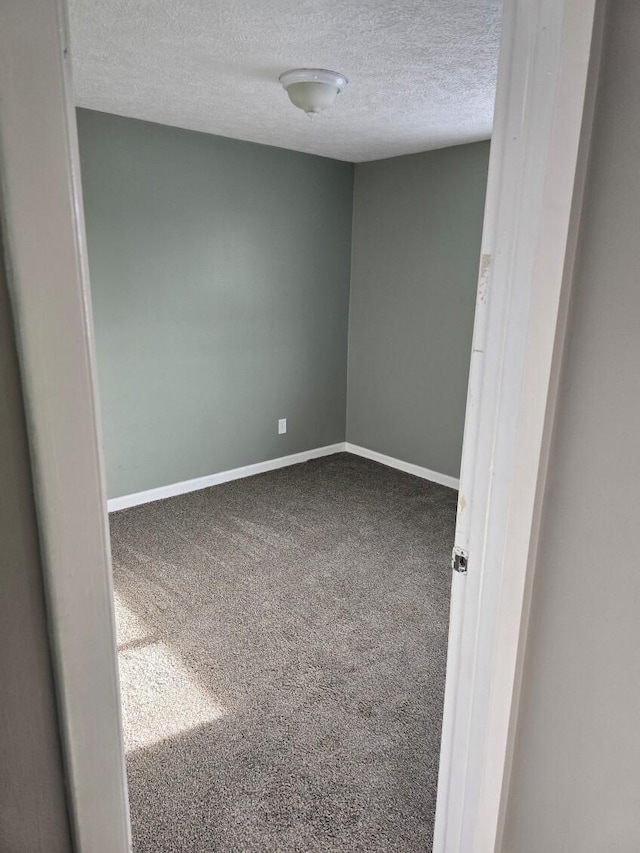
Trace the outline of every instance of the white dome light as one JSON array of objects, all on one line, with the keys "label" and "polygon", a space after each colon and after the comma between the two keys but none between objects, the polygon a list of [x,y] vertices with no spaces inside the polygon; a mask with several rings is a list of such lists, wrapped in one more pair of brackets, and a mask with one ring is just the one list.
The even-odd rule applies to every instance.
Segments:
[{"label": "white dome light", "polygon": [[313,116],[333,105],[335,99],[348,83],[347,79],[343,74],[323,69],[295,69],[283,73],[279,79],[283,87],[287,92],[292,103],[308,115]]}]

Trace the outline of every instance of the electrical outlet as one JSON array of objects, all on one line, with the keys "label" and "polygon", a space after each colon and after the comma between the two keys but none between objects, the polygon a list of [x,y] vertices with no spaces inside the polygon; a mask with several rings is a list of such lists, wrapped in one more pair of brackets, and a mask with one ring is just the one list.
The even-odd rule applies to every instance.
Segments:
[{"label": "electrical outlet", "polygon": [[287,430],[287,419],[285,418],[281,418],[278,422],[278,434],[286,434]]}]

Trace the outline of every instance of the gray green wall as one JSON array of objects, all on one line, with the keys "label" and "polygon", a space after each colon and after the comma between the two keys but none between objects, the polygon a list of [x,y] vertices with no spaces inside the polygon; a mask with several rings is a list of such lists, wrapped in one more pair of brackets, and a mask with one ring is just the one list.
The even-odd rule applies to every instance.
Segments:
[{"label": "gray green wall", "polygon": [[638,224],[640,217],[640,5],[636,0],[611,0],[582,218],[579,250],[539,544],[511,785],[506,814],[505,853],[634,853],[640,849],[640,577],[635,545],[640,513],[640,245]]},{"label": "gray green wall", "polygon": [[[365,447],[457,478],[459,471],[489,146],[477,143],[356,166],[352,164],[85,110],[77,111],[109,497],[124,495],[347,440]],[[277,420],[287,417],[288,434],[277,435]]]},{"label": "gray green wall", "polygon": [[[109,496],[118,496],[342,441],[345,437],[347,336],[353,185],[353,166],[333,160],[79,109],[78,124]],[[288,418],[288,434],[277,435],[277,420]]]},{"label": "gray green wall", "polygon": [[348,383],[347,441],[457,478],[459,474],[489,150],[488,141],[358,165],[355,174]]}]

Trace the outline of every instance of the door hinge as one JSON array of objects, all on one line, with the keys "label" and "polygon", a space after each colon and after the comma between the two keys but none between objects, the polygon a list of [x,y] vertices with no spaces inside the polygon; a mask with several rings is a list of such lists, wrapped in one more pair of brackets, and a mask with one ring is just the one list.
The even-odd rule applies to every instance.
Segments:
[{"label": "door hinge", "polygon": [[452,552],[452,569],[461,574],[466,574],[468,566],[468,552],[461,547],[455,546]]}]

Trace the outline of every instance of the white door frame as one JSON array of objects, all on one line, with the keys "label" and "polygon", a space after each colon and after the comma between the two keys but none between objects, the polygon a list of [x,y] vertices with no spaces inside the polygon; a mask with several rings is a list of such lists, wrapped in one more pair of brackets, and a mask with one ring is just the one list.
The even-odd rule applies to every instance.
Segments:
[{"label": "white door frame", "polygon": [[75,849],[84,853],[124,853],[131,848],[115,637],[110,553],[94,363],[94,347],[75,116],[71,91],[65,0],[1,0],[0,11],[0,199],[10,296],[15,320],[27,416],[41,548],[70,813]]},{"label": "white door frame", "polygon": [[539,525],[568,308],[596,92],[605,4],[599,0],[505,0],[494,126],[492,140],[471,361],[455,545],[469,553],[467,574],[453,573],[450,629],[434,849],[435,853],[492,853],[501,849]]},{"label": "white door frame", "polygon": [[[470,553],[468,574],[454,577],[435,846],[436,853],[487,853],[500,850],[539,516],[562,348],[590,126],[595,61],[602,16],[600,0],[506,0],[471,369],[456,542]],[[96,392],[93,337],[75,120],[71,92],[65,0],[4,0],[0,8],[0,157],[1,201],[9,277],[25,391],[71,813],[77,851],[84,853],[124,853],[131,848],[117,670],[106,504]]]}]

